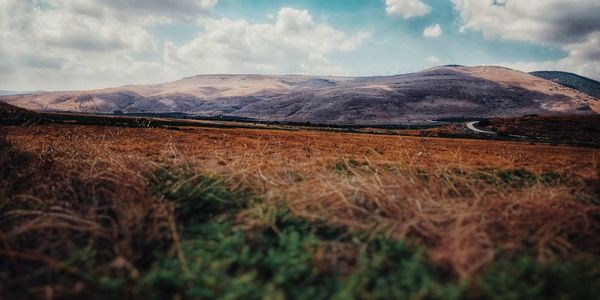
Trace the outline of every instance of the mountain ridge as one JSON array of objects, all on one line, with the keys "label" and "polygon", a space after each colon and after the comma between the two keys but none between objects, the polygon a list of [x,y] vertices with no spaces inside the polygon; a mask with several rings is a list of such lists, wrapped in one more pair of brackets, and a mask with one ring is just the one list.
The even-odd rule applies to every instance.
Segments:
[{"label": "mountain ridge", "polygon": [[389,76],[354,77],[294,75],[223,74],[197,75],[162,84],[136,85],[85,91],[46,92],[27,95],[5,96],[0,99],[14,105],[34,110],[115,113],[184,113],[194,116],[230,116],[270,121],[306,122],[324,124],[400,124],[425,123],[444,118],[479,118],[521,116],[527,114],[582,114],[600,112],[600,105],[598,100],[586,94],[551,81],[508,68],[493,66],[468,67],[456,66],[440,66],[419,72]]}]

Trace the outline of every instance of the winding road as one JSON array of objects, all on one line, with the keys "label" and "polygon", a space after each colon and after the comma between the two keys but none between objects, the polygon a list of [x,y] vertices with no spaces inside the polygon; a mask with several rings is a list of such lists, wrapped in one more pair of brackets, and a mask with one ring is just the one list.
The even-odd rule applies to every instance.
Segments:
[{"label": "winding road", "polygon": [[477,133],[492,135],[497,135],[497,133],[476,128],[475,126],[480,122],[478,121],[471,121],[466,124],[467,128]]}]

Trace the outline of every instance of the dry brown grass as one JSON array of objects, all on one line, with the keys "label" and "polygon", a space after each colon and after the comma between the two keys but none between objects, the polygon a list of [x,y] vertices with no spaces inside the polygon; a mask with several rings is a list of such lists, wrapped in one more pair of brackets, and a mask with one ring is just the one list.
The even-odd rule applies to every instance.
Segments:
[{"label": "dry brown grass", "polygon": [[[440,267],[460,277],[467,277],[478,272],[499,254],[531,253],[541,260],[589,254],[598,255],[600,250],[600,215],[597,186],[600,173],[600,152],[595,149],[489,141],[435,139],[303,131],[297,132],[254,130],[183,128],[179,130],[112,128],[85,126],[50,125],[31,127],[3,127],[0,131],[15,148],[34,157],[37,164],[22,169],[13,162],[8,162],[10,178],[25,178],[40,185],[18,187],[19,192],[12,195],[10,200],[22,202],[27,209],[10,212],[10,217],[21,220],[18,227],[2,228],[2,239],[17,238],[41,243],[26,246],[50,257],[54,248],[69,235],[81,235],[81,243],[110,243],[108,258],[139,262],[145,260],[140,249],[170,244],[173,239],[171,208],[150,196],[144,188],[156,165],[191,165],[200,173],[216,174],[227,179],[232,187],[249,187],[267,203],[286,203],[295,215],[367,231],[379,231],[395,238],[410,238],[426,246],[431,260]],[[533,178],[524,179],[509,172],[522,169]],[[29,256],[4,249],[3,255]],[[557,176],[550,181],[544,180],[543,173]],[[33,239],[43,233],[45,239]]]},{"label": "dry brown grass", "polygon": [[148,194],[146,186],[154,166],[148,161],[125,155],[116,155],[105,147],[97,145],[95,137],[85,137],[77,141],[78,147],[69,146],[69,141],[52,140],[42,144],[36,140],[16,146],[5,139],[12,134],[3,127],[0,134],[1,166],[0,197],[5,197],[0,203],[2,218],[0,226],[0,253],[2,269],[0,280],[14,285],[0,285],[0,294],[3,288],[30,292],[42,298],[52,299],[54,294],[76,292],[84,286],[74,282],[69,291],[57,290],[66,286],[39,286],[35,284],[46,282],[43,278],[50,278],[62,273],[80,275],[80,269],[68,264],[74,251],[94,251],[94,257],[101,264],[112,265],[142,266],[152,262],[154,253],[148,249],[169,249],[173,238],[169,227],[172,220],[172,208]]}]

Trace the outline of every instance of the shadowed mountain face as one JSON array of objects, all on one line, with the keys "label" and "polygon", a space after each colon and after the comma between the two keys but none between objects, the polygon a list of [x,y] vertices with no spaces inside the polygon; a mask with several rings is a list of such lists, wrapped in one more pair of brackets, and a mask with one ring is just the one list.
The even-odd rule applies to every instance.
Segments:
[{"label": "shadowed mountain face", "polygon": [[114,88],[81,92],[54,92],[0,97],[0,99],[14,105],[35,110],[53,110],[87,112],[164,113],[184,113],[197,116],[230,116],[272,121],[307,122],[325,124],[402,124],[425,123],[438,119],[459,118],[509,117],[530,114],[582,114],[600,112],[600,101],[588,95],[551,81],[513,70],[499,67],[475,67],[445,66],[409,74],[381,77],[357,77],[273,76],[251,75],[201,75],[163,84]]},{"label": "shadowed mountain face", "polygon": [[600,99],[600,82],[592,79],[588,78],[575,74],[566,72],[554,71],[538,71],[536,72],[531,72],[530,74],[538,77],[553,81],[565,86],[578,90],[598,99]]}]

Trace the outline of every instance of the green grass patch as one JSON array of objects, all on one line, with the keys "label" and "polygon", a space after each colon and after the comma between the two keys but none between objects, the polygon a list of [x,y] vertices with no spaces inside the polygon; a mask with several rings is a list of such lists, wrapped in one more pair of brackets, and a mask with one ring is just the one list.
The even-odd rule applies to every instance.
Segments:
[{"label": "green grass patch", "polygon": [[225,213],[230,214],[234,214],[249,204],[253,199],[253,194],[246,190],[235,190],[230,189],[225,181],[216,177],[202,174],[195,174],[188,170],[173,170],[165,168],[160,168],[156,173],[150,188],[151,192],[164,197],[167,201],[171,201],[175,203],[175,212],[178,223],[188,225],[191,223],[202,223],[214,217]]},{"label": "green grass patch", "polygon": [[489,184],[518,188],[527,187],[537,183],[548,185],[556,185],[561,180],[561,176],[554,172],[534,173],[524,169],[506,169],[506,170],[491,168],[484,168],[476,171],[471,177],[478,180],[482,180]]},{"label": "green grass patch", "polygon": [[[277,211],[275,226],[245,230],[230,223],[213,221],[187,228],[186,238],[182,246],[185,258],[185,263],[173,257],[163,257],[153,269],[143,276],[137,289],[144,297],[161,299],[172,297],[174,292],[186,298],[262,299],[266,298],[315,299],[450,299],[458,297],[460,289],[437,277],[435,271],[426,261],[423,250],[416,249],[400,241],[395,241],[380,237],[372,237],[305,221],[291,216],[286,210]],[[332,243],[354,254],[348,266],[352,270],[347,274],[340,274],[336,268],[340,259],[348,258],[345,252],[330,247]]]},{"label": "green grass patch", "polygon": [[524,256],[509,260],[503,259],[494,263],[482,277],[475,279],[473,285],[479,294],[471,294],[469,298],[504,299],[596,299],[600,293],[600,263],[597,259],[575,262],[562,262],[558,261],[546,264],[540,264],[530,257]]}]

